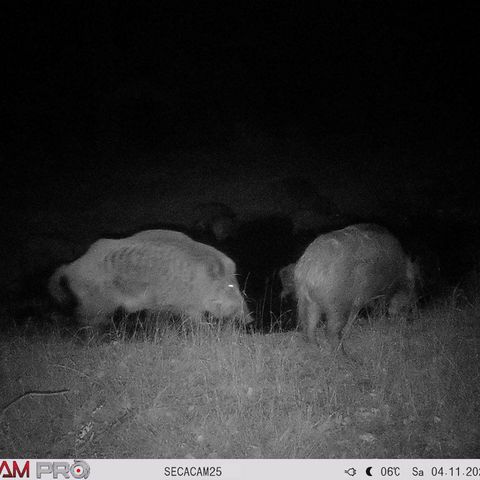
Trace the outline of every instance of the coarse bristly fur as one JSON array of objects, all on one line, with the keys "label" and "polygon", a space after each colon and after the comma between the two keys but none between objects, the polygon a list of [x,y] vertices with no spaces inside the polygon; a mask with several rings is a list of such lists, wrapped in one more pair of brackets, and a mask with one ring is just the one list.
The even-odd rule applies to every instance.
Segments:
[{"label": "coarse bristly fur", "polygon": [[381,298],[389,305],[389,313],[395,314],[409,307],[415,301],[415,267],[404,252],[398,240],[385,229],[376,225],[358,224],[320,236],[311,243],[295,266],[294,272],[295,292],[297,297],[299,322],[311,342],[315,339],[315,330],[321,318],[325,315],[327,337],[333,350],[340,344],[344,327],[353,320],[360,310],[374,300]]},{"label": "coarse bristly fur", "polygon": [[235,264],[230,258],[214,248],[198,242],[179,232],[164,230],[147,230],[123,239],[101,239],[95,242],[84,255],[72,263],[59,267],[50,278],[48,289],[53,298],[61,304],[73,298],[76,304],[76,315],[79,321],[91,325],[104,324],[109,316],[119,309],[129,313],[145,310],[154,312],[169,311],[197,318],[208,312],[217,318],[239,318],[249,322],[248,311],[238,285]]}]

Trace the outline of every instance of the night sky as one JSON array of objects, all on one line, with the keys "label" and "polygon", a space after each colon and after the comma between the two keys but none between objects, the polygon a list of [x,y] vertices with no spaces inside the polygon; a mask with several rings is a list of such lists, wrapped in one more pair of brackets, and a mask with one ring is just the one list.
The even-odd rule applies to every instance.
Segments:
[{"label": "night sky", "polygon": [[[5,119],[8,125],[1,145],[7,159],[20,161],[35,151],[45,157],[66,156],[73,151],[94,154],[93,140],[99,133],[99,107],[109,94],[151,83],[151,99],[138,100],[137,110],[148,107],[159,138],[153,147],[175,148],[176,143],[205,144],[210,136],[220,144],[236,122],[247,122],[255,128],[282,137],[295,128],[311,141],[330,135],[365,135],[372,148],[382,144],[435,146],[439,143],[469,149],[477,129],[472,96],[477,83],[475,69],[478,53],[478,27],[472,19],[475,12],[461,4],[448,6],[426,2],[326,2],[316,2],[315,8],[296,2],[283,3],[267,2],[216,3],[150,2],[15,2],[14,10],[4,14],[7,57],[4,73],[7,80]],[[135,112],[141,124],[143,115],[132,106],[130,120],[133,125]]]},{"label": "night sky", "polygon": [[[124,187],[112,188],[113,177],[128,190],[131,172],[162,170],[188,176],[193,161],[206,183],[220,156],[223,176],[249,172],[245,185],[255,179],[261,182],[285,167],[310,180],[328,170],[328,188],[318,193],[334,199],[342,212],[387,220],[394,217],[385,205],[354,212],[357,199],[348,198],[348,182],[363,174],[382,191],[394,191],[400,181],[416,183],[416,190],[404,215],[414,215],[417,204],[423,216],[430,215],[439,235],[445,232],[438,223],[460,224],[471,241],[470,229],[478,226],[477,190],[478,122],[472,96],[477,89],[478,33],[474,8],[465,3],[358,1],[290,2],[72,2],[13,2],[3,13],[3,124],[1,142],[4,214],[13,231],[37,229],[40,222],[45,234],[55,235],[69,226],[30,220],[45,209],[61,212],[74,197],[77,208],[94,203],[105,191],[116,201]],[[397,215],[405,206],[401,198],[390,199]],[[238,205],[232,206],[241,219],[243,211]],[[157,221],[175,221],[174,214]]]}]

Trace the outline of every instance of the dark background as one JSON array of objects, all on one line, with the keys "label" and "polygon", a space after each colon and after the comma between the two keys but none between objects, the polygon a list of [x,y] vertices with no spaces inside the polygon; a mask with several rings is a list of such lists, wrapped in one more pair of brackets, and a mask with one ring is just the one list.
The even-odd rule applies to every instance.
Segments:
[{"label": "dark background", "polygon": [[[204,166],[207,179],[220,154],[228,176],[229,163],[267,182],[269,173],[295,163],[298,175],[311,180],[326,171],[342,171],[341,180],[330,182],[330,192],[367,171],[370,180],[385,192],[398,191],[389,197],[389,205],[354,211],[358,198],[348,198],[348,190],[337,195],[343,213],[386,224],[411,243],[431,246],[455,281],[474,268],[478,255],[478,118],[473,99],[478,83],[478,40],[477,7],[468,3],[369,1],[314,2],[129,2],[13,2],[2,14],[3,73],[1,150],[5,225],[10,232],[39,230],[31,218],[44,209],[61,212],[74,198],[78,208],[95,200],[101,191],[117,193],[108,184],[114,174],[127,181],[131,173],[158,167],[187,176],[192,164]],[[44,231],[55,236],[68,226],[43,222]],[[191,152],[172,161],[171,152]],[[410,198],[404,196],[411,183],[414,187]],[[12,233],[5,245],[12,245]]]},{"label": "dark background", "polygon": [[[348,2],[326,1],[314,4],[262,2],[221,3],[147,2],[66,2],[18,2],[4,13],[5,81],[3,116],[6,123],[2,143],[3,155],[14,164],[32,160],[28,168],[40,169],[49,162],[63,164],[71,151],[94,154],[93,140],[100,135],[101,104],[105,97],[135,81],[154,84],[156,98],[138,100],[137,110],[150,107],[155,126],[155,147],[173,148],[178,144],[222,143],[234,122],[250,122],[257,128],[281,136],[295,128],[313,143],[333,134],[366,136],[367,147],[416,145],[444,154],[443,163],[455,171],[463,161],[461,149],[471,149],[477,136],[477,120],[471,98],[477,85],[478,27],[473,19],[477,10],[462,3],[442,5],[428,2]],[[130,125],[135,129],[133,114]]]}]

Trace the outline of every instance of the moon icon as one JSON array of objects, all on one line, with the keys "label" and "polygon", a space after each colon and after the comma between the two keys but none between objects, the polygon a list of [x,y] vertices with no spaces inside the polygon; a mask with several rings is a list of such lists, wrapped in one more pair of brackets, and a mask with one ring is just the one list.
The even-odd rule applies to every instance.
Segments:
[{"label": "moon icon", "polygon": [[371,471],[373,467],[367,467],[366,469],[366,473],[368,476],[372,476],[372,475]]}]

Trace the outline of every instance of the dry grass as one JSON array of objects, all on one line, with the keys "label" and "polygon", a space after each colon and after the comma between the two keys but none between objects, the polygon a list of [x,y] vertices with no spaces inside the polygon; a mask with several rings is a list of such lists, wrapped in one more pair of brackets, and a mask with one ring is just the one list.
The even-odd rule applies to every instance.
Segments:
[{"label": "dry grass", "polygon": [[[192,331],[165,325],[127,334],[121,329],[106,339],[91,337],[80,339],[55,328],[50,331],[22,330],[0,339],[0,456],[7,458],[23,457],[88,458],[116,457],[127,458],[343,458],[479,457],[480,451],[480,323],[478,306],[458,307],[454,300],[422,312],[412,323],[381,317],[353,328],[347,342],[347,350],[362,362],[352,363],[340,357],[332,357],[320,346],[306,344],[299,333],[247,334],[228,327],[206,325]],[[47,394],[19,396],[28,392],[51,392]]]}]

